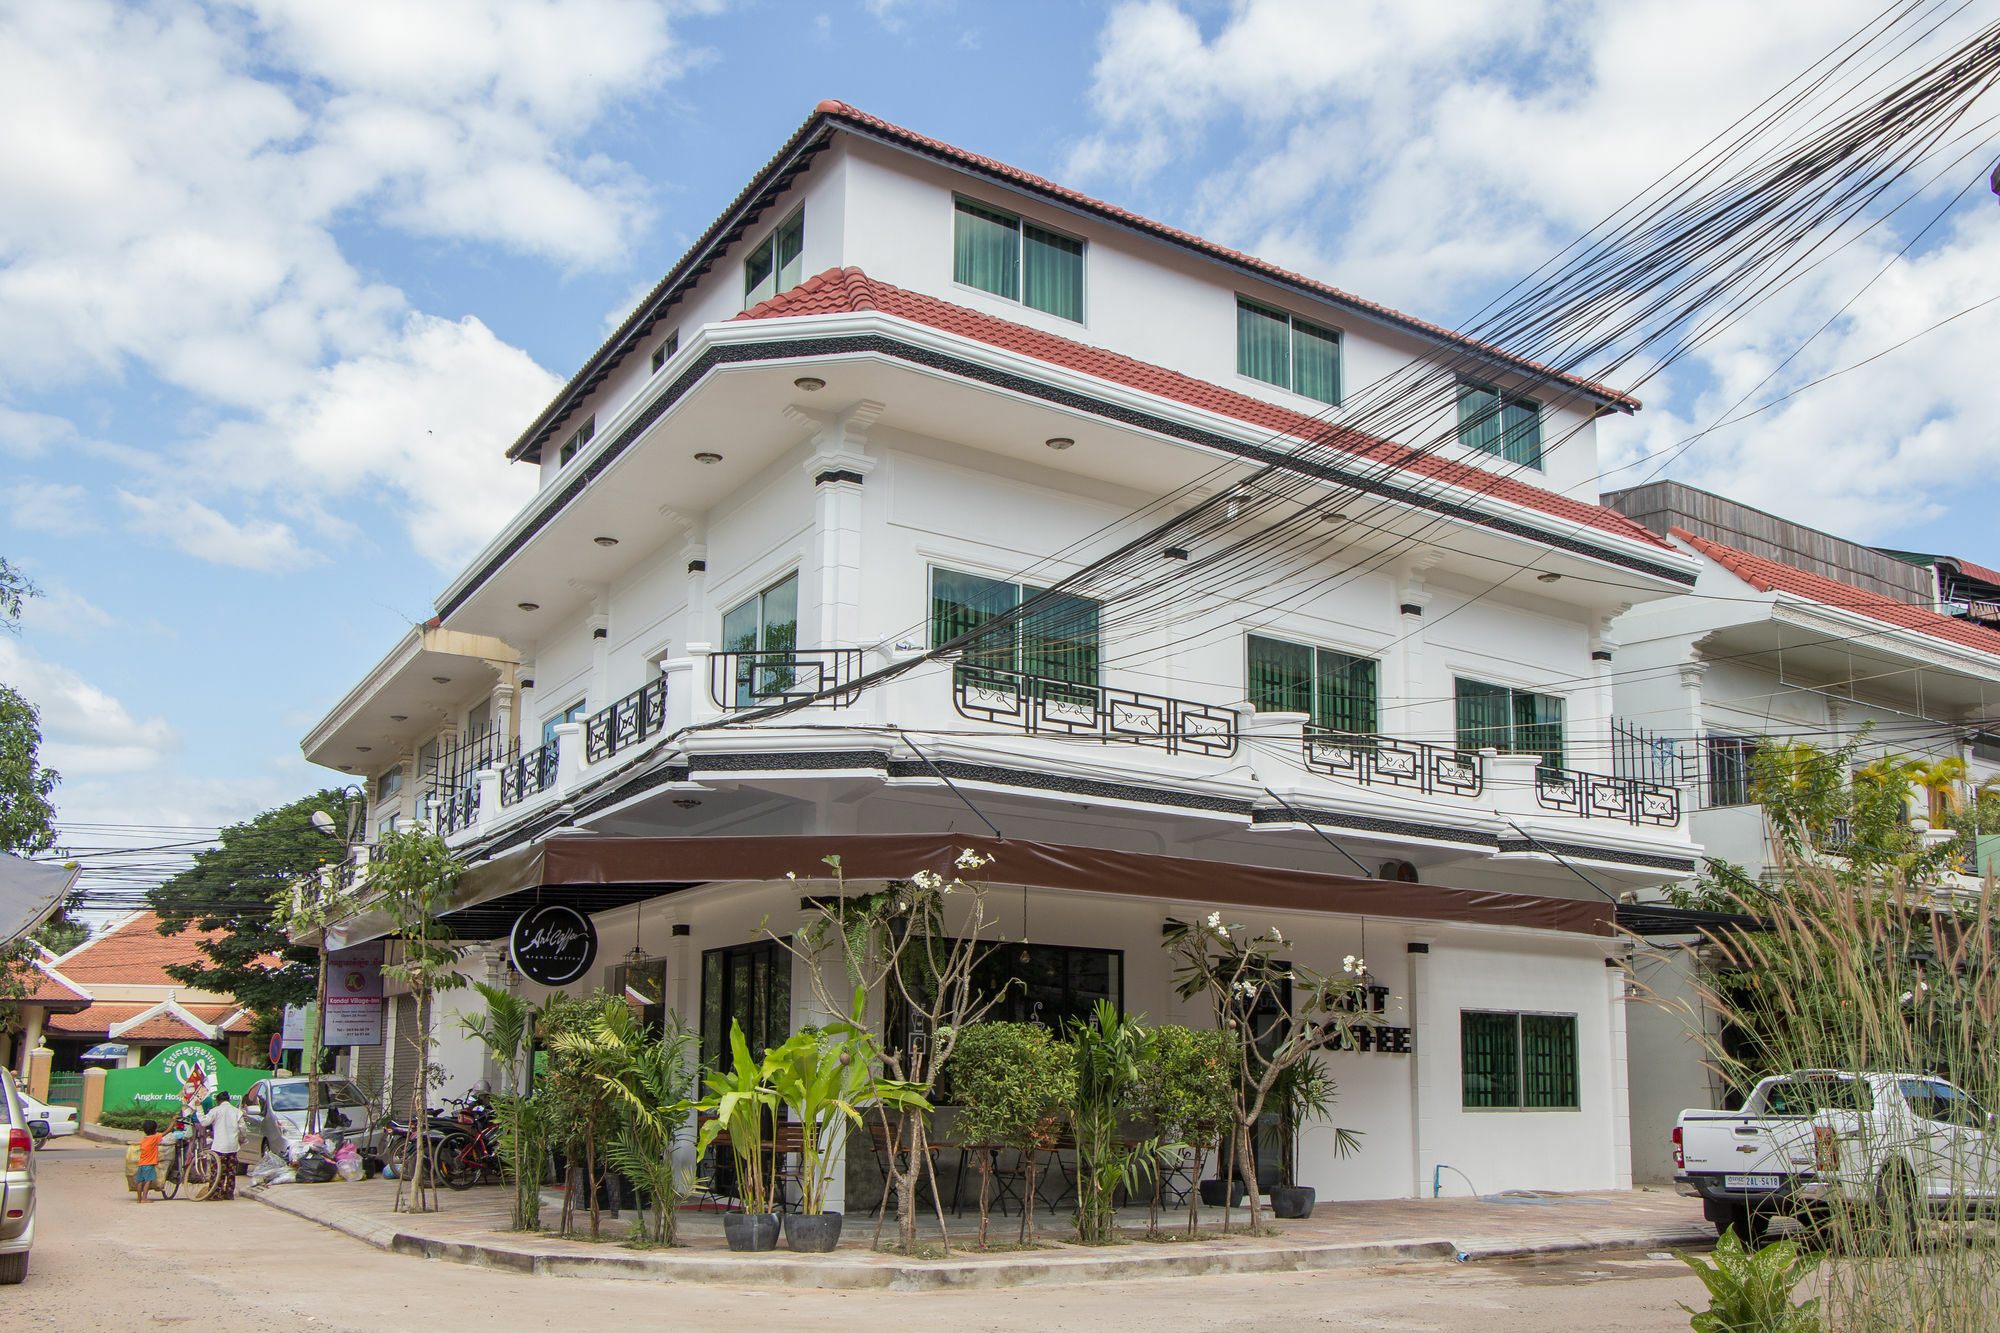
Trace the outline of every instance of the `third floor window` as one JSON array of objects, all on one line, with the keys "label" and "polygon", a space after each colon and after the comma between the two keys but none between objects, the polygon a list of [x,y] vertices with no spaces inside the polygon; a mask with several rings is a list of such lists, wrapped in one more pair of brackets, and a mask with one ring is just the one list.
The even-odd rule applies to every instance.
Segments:
[{"label": "third floor window", "polygon": [[744,265],[745,283],[744,309],[748,309],[767,299],[796,285],[803,279],[803,209],[782,222],[747,252]]},{"label": "third floor window", "polygon": [[1015,215],[961,198],[956,201],[953,280],[1075,322],[1084,320],[1083,242],[1042,228]]},{"label": "third floor window", "polygon": [[1277,309],[1239,298],[1237,304],[1237,373],[1287,389],[1332,406],[1341,399],[1340,337],[1337,331],[1302,320]]},{"label": "third floor window", "polygon": [[1543,768],[1563,768],[1564,746],[1564,698],[1458,677],[1455,682],[1458,748],[1471,753],[1490,746],[1503,754],[1534,754],[1541,757]]},{"label": "third floor window", "polygon": [[1256,710],[1308,713],[1314,730],[1370,734],[1378,728],[1377,663],[1372,659],[1251,634],[1248,638],[1248,698]]},{"label": "third floor window", "polygon": [[1463,446],[1503,457],[1507,461],[1538,469],[1543,468],[1540,403],[1499,389],[1491,385],[1462,380],[1458,384],[1458,440]]},{"label": "third floor window", "polygon": [[[1099,676],[1099,603],[1082,598],[1058,594],[1043,601],[1025,615],[971,643],[961,658],[964,665],[1093,687]],[[1044,589],[935,567],[931,572],[931,644],[935,648],[1008,615],[1044,593]]]}]

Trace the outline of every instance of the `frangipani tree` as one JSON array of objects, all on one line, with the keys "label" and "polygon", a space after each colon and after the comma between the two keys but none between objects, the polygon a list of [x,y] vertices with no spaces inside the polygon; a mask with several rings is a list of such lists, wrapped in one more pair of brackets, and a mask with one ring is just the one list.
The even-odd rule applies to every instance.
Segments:
[{"label": "frangipani tree", "polygon": [[1341,972],[1322,974],[1288,959],[1295,947],[1275,924],[1259,935],[1242,924],[1226,923],[1218,910],[1199,923],[1170,922],[1162,942],[1175,964],[1176,991],[1184,999],[1207,995],[1219,1029],[1230,1035],[1235,1076],[1234,1115],[1235,1160],[1243,1169],[1251,1203],[1251,1227],[1260,1226],[1261,1208],[1252,1133],[1285,1072],[1320,1052],[1345,1044],[1350,1033],[1377,1023],[1365,1006],[1366,962],[1351,954],[1343,960]]}]

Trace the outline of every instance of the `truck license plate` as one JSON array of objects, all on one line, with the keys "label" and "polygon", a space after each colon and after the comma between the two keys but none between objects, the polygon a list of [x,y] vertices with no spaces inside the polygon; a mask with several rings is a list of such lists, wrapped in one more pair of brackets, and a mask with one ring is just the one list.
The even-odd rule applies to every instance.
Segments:
[{"label": "truck license plate", "polygon": [[1777,1175],[1756,1174],[1754,1175],[1726,1175],[1724,1181],[1726,1189],[1774,1189],[1779,1188],[1781,1177]]}]

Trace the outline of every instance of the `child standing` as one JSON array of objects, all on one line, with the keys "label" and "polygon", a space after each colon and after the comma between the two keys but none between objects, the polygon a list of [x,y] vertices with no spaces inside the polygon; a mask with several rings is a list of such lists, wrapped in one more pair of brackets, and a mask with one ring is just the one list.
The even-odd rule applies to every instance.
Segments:
[{"label": "child standing", "polygon": [[160,1143],[169,1136],[158,1131],[157,1122],[151,1118],[142,1122],[142,1138],[139,1144],[139,1153],[135,1176],[137,1202],[146,1203],[149,1189],[157,1184]]}]

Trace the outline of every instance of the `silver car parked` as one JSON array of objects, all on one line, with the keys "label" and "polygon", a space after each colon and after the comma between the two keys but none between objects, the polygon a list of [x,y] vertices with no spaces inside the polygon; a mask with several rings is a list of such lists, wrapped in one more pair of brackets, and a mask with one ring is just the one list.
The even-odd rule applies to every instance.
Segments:
[{"label": "silver car parked", "polygon": [[34,1233],[36,1191],[34,1139],[29,1126],[26,1107],[11,1072],[0,1067],[0,1138],[4,1138],[5,1157],[0,1159],[0,1285],[18,1284],[26,1278]]},{"label": "silver car parked", "polygon": [[[243,1125],[242,1129],[243,1151],[252,1161],[258,1153],[269,1152],[288,1158],[305,1133],[309,1100],[309,1079],[300,1076],[265,1079],[252,1087],[242,1098]],[[320,1080],[321,1132],[330,1143],[352,1139],[359,1145],[370,1128],[370,1103],[357,1086],[346,1079],[324,1077]]]}]

